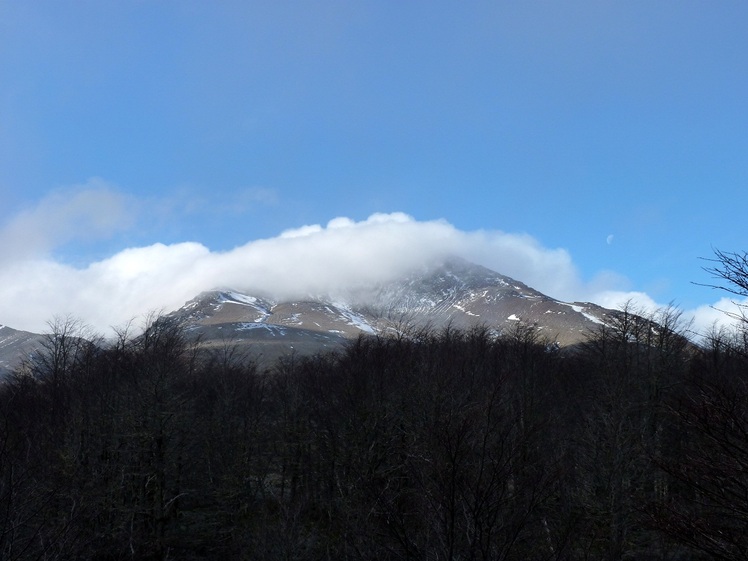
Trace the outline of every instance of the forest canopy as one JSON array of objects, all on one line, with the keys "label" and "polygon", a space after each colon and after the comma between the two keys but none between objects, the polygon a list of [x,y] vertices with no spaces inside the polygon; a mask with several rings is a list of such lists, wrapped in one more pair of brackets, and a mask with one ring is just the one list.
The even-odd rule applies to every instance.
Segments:
[{"label": "forest canopy", "polygon": [[43,354],[19,370],[0,390],[0,556],[4,559],[518,559],[745,559],[748,551],[744,529],[748,523],[748,345],[743,331],[714,332],[701,347],[688,342],[675,309],[644,317],[625,308],[614,322],[574,349],[561,350],[543,340],[534,327],[522,325],[498,338],[486,329],[418,331],[392,338],[359,338],[342,352],[305,357],[288,356],[265,371],[231,346],[205,355],[177,326],[156,318],[139,337],[123,333],[115,343],[105,346],[81,335],[74,321],[57,322]]}]

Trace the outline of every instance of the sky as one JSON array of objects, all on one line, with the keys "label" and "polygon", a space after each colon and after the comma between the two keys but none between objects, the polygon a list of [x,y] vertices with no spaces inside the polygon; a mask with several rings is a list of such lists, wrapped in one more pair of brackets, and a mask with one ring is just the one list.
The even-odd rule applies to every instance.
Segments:
[{"label": "sky", "polygon": [[421,262],[455,253],[515,278],[555,298],[617,306],[631,298],[645,308],[673,304],[704,330],[728,304],[724,293],[701,285],[715,281],[702,269],[715,251],[748,250],[744,220],[748,191],[748,4],[741,1],[447,1],[329,0],[324,1],[61,0],[0,0],[0,324],[39,332],[53,316],[72,314],[102,331],[152,311],[174,309],[203,290],[224,286],[244,290],[274,290],[288,297],[386,280]]}]

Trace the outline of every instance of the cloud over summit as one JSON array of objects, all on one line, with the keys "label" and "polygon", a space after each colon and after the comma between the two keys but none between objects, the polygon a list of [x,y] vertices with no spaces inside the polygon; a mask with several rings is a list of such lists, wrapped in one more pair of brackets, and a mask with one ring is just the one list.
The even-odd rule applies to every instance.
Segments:
[{"label": "cloud over summit", "polygon": [[[584,284],[567,250],[546,248],[531,236],[491,230],[463,232],[445,220],[419,221],[404,213],[374,214],[361,222],[338,216],[324,225],[312,224],[285,231],[275,237],[250,241],[229,251],[217,252],[196,241],[132,247],[78,268],[50,257],[53,245],[84,236],[107,236],[126,226],[132,218],[125,203],[117,192],[105,186],[90,185],[75,191],[66,199],[59,192],[9,221],[0,231],[3,248],[0,264],[0,322],[22,330],[43,331],[48,321],[56,315],[73,315],[102,333],[154,311],[171,311],[206,289],[229,288],[285,299],[299,298],[363,289],[401,276],[454,254],[519,280],[555,298],[566,300],[589,300],[615,307],[633,294],[619,291],[620,277],[612,275],[603,282]],[[656,305],[646,295],[638,294],[643,305]]]}]

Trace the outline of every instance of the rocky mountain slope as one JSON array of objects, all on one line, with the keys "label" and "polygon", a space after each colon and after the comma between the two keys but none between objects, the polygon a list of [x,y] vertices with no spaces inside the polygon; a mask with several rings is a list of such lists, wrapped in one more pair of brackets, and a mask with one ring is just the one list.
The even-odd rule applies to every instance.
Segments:
[{"label": "rocky mountain slope", "polygon": [[192,336],[199,336],[204,345],[210,347],[237,345],[270,360],[289,352],[305,354],[336,348],[359,335],[391,335],[421,328],[441,329],[448,325],[460,330],[482,325],[498,334],[515,328],[519,322],[536,326],[543,337],[562,346],[578,343],[610,319],[614,312],[589,303],[565,303],[549,297],[515,280],[480,266],[455,259],[435,268],[421,271],[401,280],[340,296],[311,296],[307,299],[287,302],[229,290],[202,293],[168,316],[183,325]]},{"label": "rocky mountain slope", "polygon": [[[360,335],[395,335],[422,328],[441,329],[448,325],[460,330],[482,325],[498,334],[513,329],[520,323],[536,326],[543,337],[562,346],[579,343],[617,313],[589,303],[565,303],[547,296],[509,277],[460,259],[453,259],[441,265],[417,271],[406,277],[389,283],[336,295],[313,295],[293,301],[281,301],[265,296],[232,290],[216,290],[203,293],[166,316],[182,325],[190,337],[198,338],[205,348],[238,348],[267,363],[289,353],[308,354],[335,349]],[[43,336],[2,327],[0,331],[0,375],[19,363],[22,358],[39,346]]]}]

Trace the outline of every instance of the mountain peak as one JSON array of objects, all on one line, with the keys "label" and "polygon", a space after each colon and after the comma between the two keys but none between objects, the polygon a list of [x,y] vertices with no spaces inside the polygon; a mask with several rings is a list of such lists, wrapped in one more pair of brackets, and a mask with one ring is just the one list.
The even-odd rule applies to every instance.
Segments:
[{"label": "mountain peak", "polygon": [[566,344],[580,342],[604,320],[608,311],[590,304],[564,303],[549,297],[512,278],[460,258],[449,258],[441,263],[415,271],[399,279],[342,295],[332,296],[311,296],[294,300],[277,300],[259,297],[244,291],[223,289],[203,293],[172,314],[192,332],[200,333],[204,340],[227,337],[260,345],[262,341],[286,342],[288,349],[299,351],[300,346],[313,351],[335,346],[360,335],[380,335],[408,327],[428,327],[438,329],[447,325],[460,329],[483,326],[497,333],[512,329],[520,322],[534,326],[550,341]]}]

